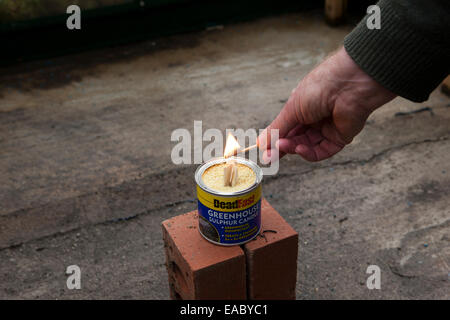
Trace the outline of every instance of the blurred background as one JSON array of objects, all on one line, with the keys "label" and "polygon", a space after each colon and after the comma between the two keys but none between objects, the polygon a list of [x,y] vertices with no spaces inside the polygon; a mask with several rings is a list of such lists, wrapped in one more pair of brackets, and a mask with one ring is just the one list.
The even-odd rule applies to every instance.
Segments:
[{"label": "blurred background", "polygon": [[[289,0],[252,0],[244,1],[230,0],[226,1],[190,0],[24,0],[20,1],[2,0],[0,4],[0,35],[3,40],[3,49],[0,55],[0,64],[8,64],[29,59],[42,58],[89,49],[121,44],[147,39],[159,36],[198,30],[228,23],[243,21],[259,17],[283,13],[323,8],[325,2],[308,0],[297,1]],[[330,1],[329,23],[340,23],[349,17],[355,21],[364,15],[369,1],[350,1]],[[74,3],[82,8],[82,29],[78,32],[68,33],[64,26],[67,19],[66,8]]]}]

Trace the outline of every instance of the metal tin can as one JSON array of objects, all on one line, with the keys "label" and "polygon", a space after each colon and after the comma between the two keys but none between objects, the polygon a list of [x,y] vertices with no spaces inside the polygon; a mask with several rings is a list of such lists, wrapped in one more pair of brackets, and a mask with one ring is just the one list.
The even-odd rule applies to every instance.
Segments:
[{"label": "metal tin can", "polygon": [[262,186],[261,184],[263,175],[262,170],[257,164],[249,160],[237,157],[232,157],[236,162],[247,166],[252,169],[255,174],[255,183],[246,189],[234,192],[224,192],[213,190],[205,185],[202,177],[204,172],[211,167],[223,163],[229,159],[218,158],[208,161],[198,167],[195,173],[195,177],[197,188],[199,230],[201,235],[207,240],[215,244],[225,246],[240,245],[249,241],[256,237],[259,233],[261,228],[261,208]]}]

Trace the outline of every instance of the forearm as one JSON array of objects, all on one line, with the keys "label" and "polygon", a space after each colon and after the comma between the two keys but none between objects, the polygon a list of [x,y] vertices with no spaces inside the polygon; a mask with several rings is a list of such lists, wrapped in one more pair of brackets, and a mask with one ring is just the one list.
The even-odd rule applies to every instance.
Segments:
[{"label": "forearm", "polygon": [[378,3],[381,10],[381,29],[368,29],[366,23],[367,16],[345,39],[344,45],[347,52],[350,56],[364,71],[385,88],[397,94],[413,101],[424,101],[435,87],[441,82],[450,71],[450,45],[449,41],[450,23],[450,2],[446,0],[433,1],[413,0],[383,0]]},{"label": "forearm", "polygon": [[[348,54],[345,48],[341,47],[329,60],[327,81],[331,92],[327,95],[335,98],[333,99],[346,99],[345,104],[359,106],[370,114],[372,112],[396,97],[397,95],[378,83],[361,68],[354,61]],[[333,105],[337,101],[332,101],[326,105]],[[321,79],[316,80],[321,82]]]}]

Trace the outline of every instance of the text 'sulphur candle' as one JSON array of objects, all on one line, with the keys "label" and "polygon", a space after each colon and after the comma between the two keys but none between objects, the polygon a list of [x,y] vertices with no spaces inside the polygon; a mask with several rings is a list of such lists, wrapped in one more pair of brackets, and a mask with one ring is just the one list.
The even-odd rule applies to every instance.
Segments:
[{"label": "text 'sulphur candle'", "polygon": [[195,174],[197,189],[199,224],[199,230],[203,237],[213,243],[220,245],[239,245],[251,240],[259,234],[261,225],[262,170],[257,164],[247,159],[236,157],[227,157],[227,154],[233,154],[236,149],[227,152],[226,146],[225,157],[213,159],[201,165],[197,170]]}]

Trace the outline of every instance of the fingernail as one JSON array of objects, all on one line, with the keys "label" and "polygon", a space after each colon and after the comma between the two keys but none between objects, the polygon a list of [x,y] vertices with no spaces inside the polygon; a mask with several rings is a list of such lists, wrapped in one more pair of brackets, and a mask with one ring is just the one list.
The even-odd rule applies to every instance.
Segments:
[{"label": "fingernail", "polygon": [[264,164],[269,164],[270,162],[270,150],[266,150],[268,151],[264,151],[262,157],[261,162]]},{"label": "fingernail", "polygon": [[275,142],[275,146],[277,150],[278,149],[279,151],[279,146],[280,140],[278,140]]}]

